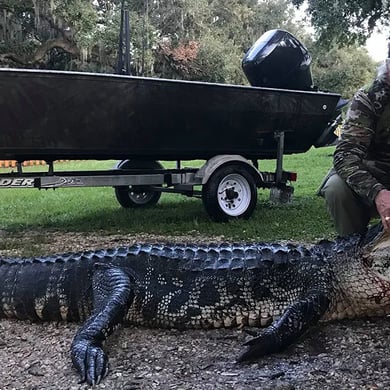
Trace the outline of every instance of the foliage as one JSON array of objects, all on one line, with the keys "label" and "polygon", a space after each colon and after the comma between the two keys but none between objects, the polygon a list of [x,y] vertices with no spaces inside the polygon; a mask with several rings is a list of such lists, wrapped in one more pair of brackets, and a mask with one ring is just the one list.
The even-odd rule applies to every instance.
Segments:
[{"label": "foliage", "polygon": [[344,98],[351,98],[357,89],[363,86],[373,79],[376,67],[374,62],[369,56],[366,50],[360,47],[352,46],[347,48],[334,48],[329,50],[321,48],[315,47],[311,50],[314,58],[312,69],[315,85],[324,90],[340,93]]},{"label": "foliage", "polygon": [[200,71],[197,77],[192,77],[195,79],[212,82],[224,82],[234,84],[244,84],[245,82],[244,75],[241,69],[242,52],[236,47],[232,41],[228,40],[222,40],[217,37],[210,35],[206,35],[200,38],[200,49],[197,61]]},{"label": "foliage", "polygon": [[339,0],[335,1],[323,0],[292,0],[293,4],[299,6],[305,3],[307,4],[307,11],[311,18],[311,22],[315,27],[318,34],[318,41],[330,48],[336,42],[348,45],[358,43],[363,44],[369,36],[378,25],[389,27],[390,6],[390,2],[386,1],[362,0]]},{"label": "foliage", "polygon": [[[270,28],[286,28],[294,33],[300,30],[300,25],[291,22],[292,8],[288,0],[196,0],[161,0],[157,1],[143,0],[125,0],[124,4],[130,15],[131,49],[131,69],[133,74],[225,82],[244,82],[240,68],[240,62],[244,53],[260,35]],[[0,0],[0,8],[6,17],[0,19],[0,64],[15,66],[115,72],[118,43],[121,0],[64,0]],[[197,58],[178,59],[174,54],[193,44],[198,47]]]},{"label": "foliage", "polygon": [[[371,76],[375,66],[364,51],[354,46],[341,50],[334,44],[325,48],[312,40],[302,23],[293,18],[295,10],[293,4],[302,4],[301,0],[155,0],[0,0],[0,65],[88,71],[109,73],[116,72],[118,52],[118,39],[121,16],[120,9],[123,2],[130,15],[131,61],[131,73],[135,75],[240,84],[246,83],[241,67],[241,60],[244,54],[265,31],[275,28],[288,30],[306,43],[313,55],[313,75],[316,83],[321,89],[339,92],[349,97],[357,87],[366,83]],[[358,15],[355,5],[362,3],[343,0],[335,2],[330,6],[328,1],[310,0],[308,10],[317,26],[321,39],[338,33],[333,24],[345,32],[344,37],[348,43],[352,38],[344,23],[356,25],[355,33],[364,36],[359,27],[365,23],[370,25],[378,14],[376,2],[366,2]],[[368,13],[371,6],[377,13]],[[386,15],[382,6],[380,16]],[[343,16],[342,21],[338,19],[340,11]]]},{"label": "foliage", "polygon": [[57,57],[66,57],[55,60],[57,62],[67,62],[67,55],[77,57],[81,55],[82,46],[93,39],[91,31],[98,21],[92,3],[84,0],[68,0],[64,1],[54,0],[30,0],[26,1],[12,0],[2,0],[0,4],[3,16],[0,23],[0,34],[3,46],[0,62],[10,61],[23,66],[39,66],[44,64],[48,67],[57,67],[50,62]]}]

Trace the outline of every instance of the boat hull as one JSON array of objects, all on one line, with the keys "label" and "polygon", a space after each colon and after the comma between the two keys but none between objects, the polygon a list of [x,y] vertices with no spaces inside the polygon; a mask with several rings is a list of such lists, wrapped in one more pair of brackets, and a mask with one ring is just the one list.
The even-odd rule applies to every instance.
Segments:
[{"label": "boat hull", "polygon": [[13,159],[19,161],[34,159],[50,161],[61,159],[131,159],[176,160],[207,159],[218,154],[239,154],[250,159],[275,158],[277,151],[277,141],[274,135],[275,131],[285,131],[285,154],[306,152],[321,135],[333,114],[340,95],[328,93],[288,90],[134,77],[85,73],[27,70],[1,69],[0,74],[0,115],[1,121],[0,144],[0,159]]}]

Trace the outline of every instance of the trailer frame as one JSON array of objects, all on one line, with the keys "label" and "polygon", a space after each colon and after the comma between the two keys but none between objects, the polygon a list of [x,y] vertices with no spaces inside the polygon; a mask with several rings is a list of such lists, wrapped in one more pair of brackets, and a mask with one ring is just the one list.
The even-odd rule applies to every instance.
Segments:
[{"label": "trailer frame", "polygon": [[157,203],[162,193],[167,192],[202,198],[207,212],[214,221],[223,222],[236,217],[249,218],[255,209],[257,201],[257,195],[253,189],[262,188],[270,188],[273,202],[290,202],[293,189],[287,182],[296,181],[296,173],[283,171],[284,132],[279,131],[274,134],[278,142],[276,165],[275,172],[259,171],[257,159],[251,161],[240,155],[217,155],[207,160],[200,168],[188,167],[181,167],[182,160],[177,160],[175,169],[165,169],[155,161],[131,160],[123,160],[117,163],[115,167],[109,170],[77,171],[54,171],[54,162],[48,162],[48,170],[43,172],[23,172],[22,161],[17,161],[17,172],[0,173],[0,188],[26,188],[49,189],[91,187],[114,187],[118,202],[124,207],[141,207],[150,206]]}]

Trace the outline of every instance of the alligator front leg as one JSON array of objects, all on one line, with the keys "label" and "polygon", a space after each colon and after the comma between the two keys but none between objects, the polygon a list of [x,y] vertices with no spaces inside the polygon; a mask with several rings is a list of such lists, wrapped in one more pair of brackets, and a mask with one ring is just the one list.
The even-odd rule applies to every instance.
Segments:
[{"label": "alligator front leg", "polygon": [[71,355],[74,366],[78,371],[81,377],[81,382],[86,382],[92,385],[97,384],[106,376],[108,369],[108,360],[106,355],[102,348],[104,340],[112,333],[114,329],[123,319],[129,306],[131,297],[131,283],[128,276],[120,269],[109,265],[101,264],[97,264],[93,276],[93,298],[94,310],[92,316],[86,320],[75,336],[71,348]]},{"label": "alligator front leg", "polygon": [[306,330],[317,323],[329,306],[330,301],[327,295],[321,292],[312,292],[299,301],[291,305],[279,319],[256,336],[244,344],[246,348],[239,356],[237,360],[239,362],[256,359],[256,358],[281,351],[298,339]]}]

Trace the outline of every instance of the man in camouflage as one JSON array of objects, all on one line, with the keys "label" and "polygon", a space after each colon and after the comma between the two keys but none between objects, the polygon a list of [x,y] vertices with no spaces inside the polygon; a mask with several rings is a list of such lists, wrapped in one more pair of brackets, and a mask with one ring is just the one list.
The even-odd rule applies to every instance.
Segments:
[{"label": "man in camouflage", "polygon": [[341,236],[364,231],[368,224],[371,217],[379,215],[386,230],[390,230],[390,88],[390,58],[379,69],[377,76],[371,85],[358,91],[352,101],[342,130],[341,139],[336,148],[334,155],[334,166],[326,178],[319,193],[325,197],[328,210],[334,221],[337,233]]}]

